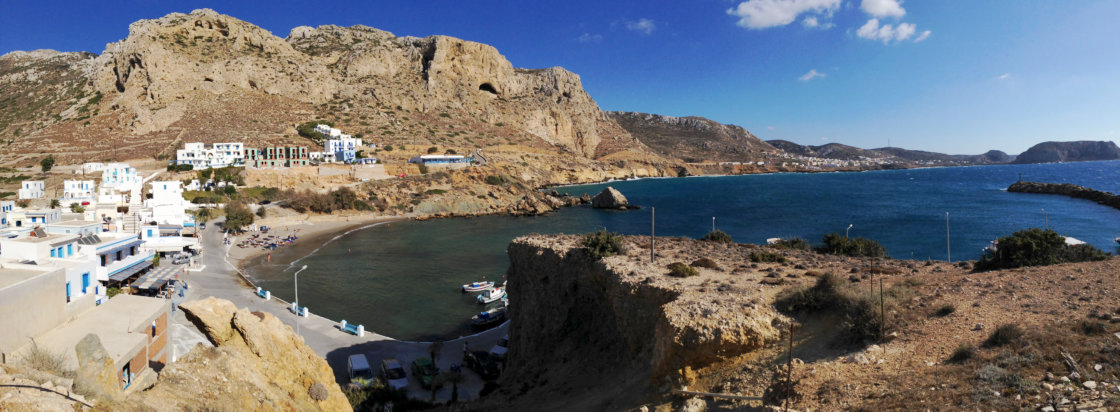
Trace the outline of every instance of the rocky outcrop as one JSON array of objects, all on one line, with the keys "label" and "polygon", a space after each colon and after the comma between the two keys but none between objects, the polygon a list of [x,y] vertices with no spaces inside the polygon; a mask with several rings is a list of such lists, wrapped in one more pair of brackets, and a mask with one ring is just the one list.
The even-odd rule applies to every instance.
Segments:
[{"label": "rocky outcrop", "polygon": [[[781,316],[768,306],[753,303],[757,297],[750,291],[731,284],[706,294],[704,285],[724,283],[722,271],[700,268],[700,275],[689,278],[668,277],[664,262],[648,263],[648,250],[639,244],[649,238],[625,238],[625,254],[593,261],[580,246],[580,236],[529,236],[515,239],[508,249],[511,263],[508,274],[511,308],[522,308],[511,311],[509,363],[500,383],[511,390],[509,394],[499,394],[493,399],[508,408],[531,407],[535,410],[619,410],[678,377],[682,368],[699,368],[719,360],[748,353],[779,337],[780,332],[770,325]],[[722,265],[732,265],[718,256],[738,247],[690,240],[686,246],[704,249],[695,253],[716,257]],[[594,392],[599,395],[574,397],[562,394]]]},{"label": "rocky outcrop", "polygon": [[160,372],[158,382],[152,387],[127,399],[130,404],[139,404],[157,410],[213,409],[218,410],[253,410],[350,411],[351,407],[334,378],[333,373],[326,361],[318,356],[288,327],[271,314],[238,309],[230,302],[212,298],[184,303],[181,307],[189,320],[199,328],[215,346],[211,347],[196,346],[184,357],[169,365]]},{"label": "rocky outcrop", "polygon": [[722,124],[699,116],[678,117],[644,113],[614,111],[607,113],[633,136],[663,156],[682,159],[687,162],[719,161],[734,162],[751,162],[768,160],[777,150],[742,127],[736,125]]},{"label": "rocky outcrop", "polygon": [[593,208],[602,209],[615,209],[624,210],[631,208],[626,197],[620,192],[612,187],[609,186],[592,198],[591,203]]},{"label": "rocky outcrop", "polygon": [[1070,197],[1088,200],[1118,209],[1120,209],[1120,196],[1111,193],[1096,190],[1082,186],[1066,183],[1044,183],[1023,181],[1019,181],[1009,186],[1007,190],[1009,192],[1049,194],[1065,195]]},{"label": "rocky outcrop", "polygon": [[1104,160],[1111,160],[1120,159],[1120,148],[1112,141],[1073,141],[1071,142],[1045,142],[1035,145],[1016,157],[1013,163],[1020,164],[1066,162]]},{"label": "rocky outcrop", "polygon": [[88,394],[101,401],[111,401],[119,399],[122,395],[115,365],[104,348],[98,336],[91,333],[82,338],[75,347],[79,367],[75,374],[74,387],[77,392]]}]

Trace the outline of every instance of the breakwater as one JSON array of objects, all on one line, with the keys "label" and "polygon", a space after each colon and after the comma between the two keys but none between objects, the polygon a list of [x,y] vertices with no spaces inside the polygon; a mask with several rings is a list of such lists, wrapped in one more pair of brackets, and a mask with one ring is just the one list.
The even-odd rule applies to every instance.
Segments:
[{"label": "breakwater", "polygon": [[1038,182],[1018,181],[1007,188],[1008,192],[1051,194],[1055,194],[1093,201],[1097,203],[1115,208],[1120,210],[1120,196],[1114,194],[1109,192],[1100,191],[1078,185],[1067,183],[1044,183]]}]

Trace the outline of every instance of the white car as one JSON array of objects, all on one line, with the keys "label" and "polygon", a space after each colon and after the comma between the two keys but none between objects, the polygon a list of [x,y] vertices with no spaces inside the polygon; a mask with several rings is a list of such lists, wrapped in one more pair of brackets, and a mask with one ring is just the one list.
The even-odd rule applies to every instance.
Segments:
[{"label": "white car", "polygon": [[502,337],[490,350],[490,354],[499,360],[505,360],[508,349],[508,334]]},{"label": "white car", "polygon": [[382,360],[381,365],[381,374],[389,388],[395,390],[404,390],[408,385],[406,372],[398,360],[391,358]]}]

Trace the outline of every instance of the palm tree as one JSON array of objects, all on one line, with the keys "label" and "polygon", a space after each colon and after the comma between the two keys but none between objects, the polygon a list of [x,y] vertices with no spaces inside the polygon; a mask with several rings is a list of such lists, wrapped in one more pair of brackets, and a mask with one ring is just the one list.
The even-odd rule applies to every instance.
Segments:
[{"label": "palm tree", "polygon": [[60,201],[57,199],[53,199],[50,202],[50,206],[48,207],[52,209],[56,208],[59,208],[60,206]]}]

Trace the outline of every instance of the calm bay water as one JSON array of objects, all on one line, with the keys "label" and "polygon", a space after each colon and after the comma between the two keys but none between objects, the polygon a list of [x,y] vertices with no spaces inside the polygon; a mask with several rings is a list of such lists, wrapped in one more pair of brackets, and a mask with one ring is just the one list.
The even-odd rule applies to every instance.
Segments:
[{"label": "calm bay water", "polygon": [[817,244],[826,232],[842,232],[851,224],[851,235],[872,238],[883,244],[894,258],[946,259],[946,211],[953,260],[976,259],[989,241],[1024,228],[1049,226],[1064,235],[1075,237],[1110,252],[1117,252],[1114,238],[1120,235],[1120,210],[1062,196],[1008,193],[1004,189],[1022,174],[1024,180],[1073,183],[1120,194],[1120,161],[1033,165],[1009,165],[852,173],[788,174],[641,180],[559,188],[564,193],[595,195],[609,184],[624,193],[631,202],[647,208],[628,212],[595,210],[585,207],[567,208],[543,217],[490,216],[475,218],[392,223],[357,231],[322,245],[301,244],[274,254],[272,263],[258,261],[248,267],[251,275],[274,294],[287,300],[294,296],[291,261],[297,259],[310,267],[300,275],[300,298],[312,311],[327,317],[365,325],[368,330],[405,340],[441,339],[470,334],[469,317],[483,308],[473,301],[474,294],[460,294],[458,285],[483,278],[500,282],[508,264],[505,248],[513,237],[531,233],[584,233],[602,228],[627,234],[649,234],[649,206],[656,207],[658,236],[700,237],[711,230],[713,216],[717,228],[730,234],[737,242],[762,243],[769,237],[801,237]]}]

